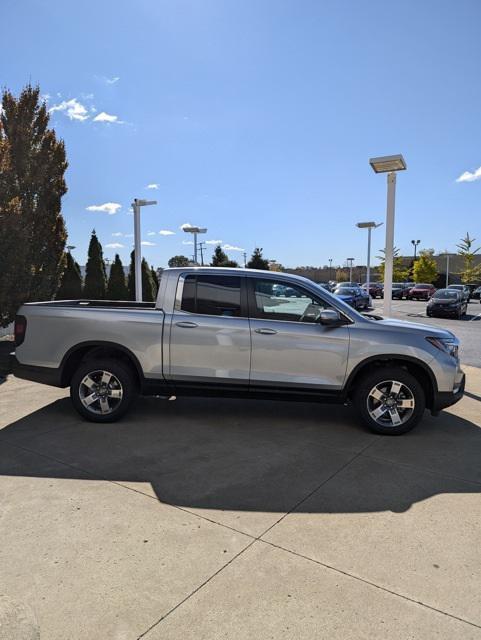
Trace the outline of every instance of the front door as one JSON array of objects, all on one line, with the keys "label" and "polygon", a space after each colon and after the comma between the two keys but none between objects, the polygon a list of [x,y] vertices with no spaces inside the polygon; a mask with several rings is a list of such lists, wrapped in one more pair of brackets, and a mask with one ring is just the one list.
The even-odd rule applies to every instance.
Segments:
[{"label": "front door", "polygon": [[176,386],[187,385],[217,386],[234,385],[247,387],[249,378],[251,344],[249,322],[245,309],[246,305],[240,303],[244,295],[243,288],[244,277],[218,274],[187,274],[179,279],[176,307],[172,316],[170,332],[169,377]]},{"label": "front door", "polygon": [[329,303],[300,286],[287,284],[281,280],[266,278],[248,277],[249,305],[251,320],[252,351],[251,366],[251,386],[252,390],[271,387],[312,391],[318,390],[334,391],[342,388],[346,374],[349,346],[349,329],[347,325],[332,327],[324,326],[317,322],[321,309],[330,308]]}]

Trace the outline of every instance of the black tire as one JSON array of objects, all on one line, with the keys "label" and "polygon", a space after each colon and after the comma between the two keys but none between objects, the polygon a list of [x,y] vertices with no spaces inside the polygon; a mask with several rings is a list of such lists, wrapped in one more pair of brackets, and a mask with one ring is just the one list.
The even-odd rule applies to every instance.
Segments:
[{"label": "black tire", "polygon": [[[401,435],[413,429],[423,417],[426,402],[424,389],[415,377],[403,368],[397,367],[381,367],[368,374],[359,381],[353,395],[354,402],[360,414],[362,421],[373,432],[384,435]],[[413,407],[408,409],[396,408],[397,416],[404,421],[399,425],[392,424],[393,418],[385,416],[391,411],[387,410],[379,417],[379,421],[375,420],[370,413],[376,400],[370,395],[376,386],[386,382],[385,388],[389,389],[388,384],[394,381],[401,384],[401,390],[398,394],[398,402],[413,402]],[[382,400],[378,400],[379,404],[375,409],[383,408]]]},{"label": "black tire", "polygon": [[[91,422],[104,423],[114,422],[121,418],[128,410],[138,394],[137,384],[133,373],[128,365],[112,359],[105,358],[88,360],[80,364],[79,368],[75,372],[71,381],[70,394],[73,405],[79,414]],[[103,391],[103,389],[96,394],[94,389],[92,396],[97,394],[98,398],[92,401],[92,409],[86,408],[85,403],[89,401],[87,395],[92,389],[83,382],[91,373],[88,384],[94,381],[98,383],[97,387],[101,385],[102,378],[100,374],[105,372],[111,375],[111,383],[106,387],[113,386],[110,390]],[[109,405],[109,412],[102,413],[101,400]],[[109,393],[120,394],[120,398],[110,396]],[[100,397],[104,393],[104,397]]]}]

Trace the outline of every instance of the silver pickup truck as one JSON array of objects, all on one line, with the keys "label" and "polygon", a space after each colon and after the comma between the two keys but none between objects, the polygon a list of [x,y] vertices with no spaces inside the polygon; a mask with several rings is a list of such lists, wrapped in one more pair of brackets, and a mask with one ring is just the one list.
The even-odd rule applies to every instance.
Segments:
[{"label": "silver pickup truck", "polygon": [[362,315],[310,280],[288,274],[244,269],[202,268],[179,268],[163,271],[156,303],[145,303],[78,300],[24,304],[19,310],[15,325],[16,349],[12,365],[15,376],[59,387],[70,387],[73,405],[82,416],[94,422],[111,422],[123,416],[137,395],[200,395],[355,403],[365,424],[379,434],[402,434],[417,425],[427,407],[434,414],[458,401],[464,393],[464,376],[458,360],[458,340],[451,332],[430,326]]}]

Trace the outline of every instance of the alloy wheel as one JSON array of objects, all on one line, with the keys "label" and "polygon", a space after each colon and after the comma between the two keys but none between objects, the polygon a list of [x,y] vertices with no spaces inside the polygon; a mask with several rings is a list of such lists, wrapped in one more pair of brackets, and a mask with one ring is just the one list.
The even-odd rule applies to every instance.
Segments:
[{"label": "alloy wheel", "polygon": [[79,388],[79,397],[82,404],[88,411],[96,414],[105,415],[112,413],[118,407],[122,400],[123,396],[123,388],[121,383],[117,377],[111,372],[104,370],[95,370],[87,374],[80,383]]},{"label": "alloy wheel", "polygon": [[397,427],[406,423],[413,414],[415,406],[415,401],[413,393],[407,385],[395,380],[387,380],[379,383],[374,386],[369,393],[367,399],[367,409],[372,420],[381,426],[386,427]]}]

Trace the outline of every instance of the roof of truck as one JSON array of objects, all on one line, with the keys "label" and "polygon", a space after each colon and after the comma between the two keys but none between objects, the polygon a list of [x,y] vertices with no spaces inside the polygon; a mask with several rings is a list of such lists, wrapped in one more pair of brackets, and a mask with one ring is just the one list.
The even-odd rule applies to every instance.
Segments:
[{"label": "roof of truck", "polygon": [[306,282],[312,284],[317,284],[313,281],[300,275],[283,272],[245,268],[219,267],[205,266],[194,267],[190,266],[188,267],[178,267],[168,268],[163,271],[163,273],[186,273],[190,272],[195,273],[210,273],[236,275],[242,275],[249,274],[260,275],[271,278],[287,278],[290,280],[294,279],[300,282]]}]

